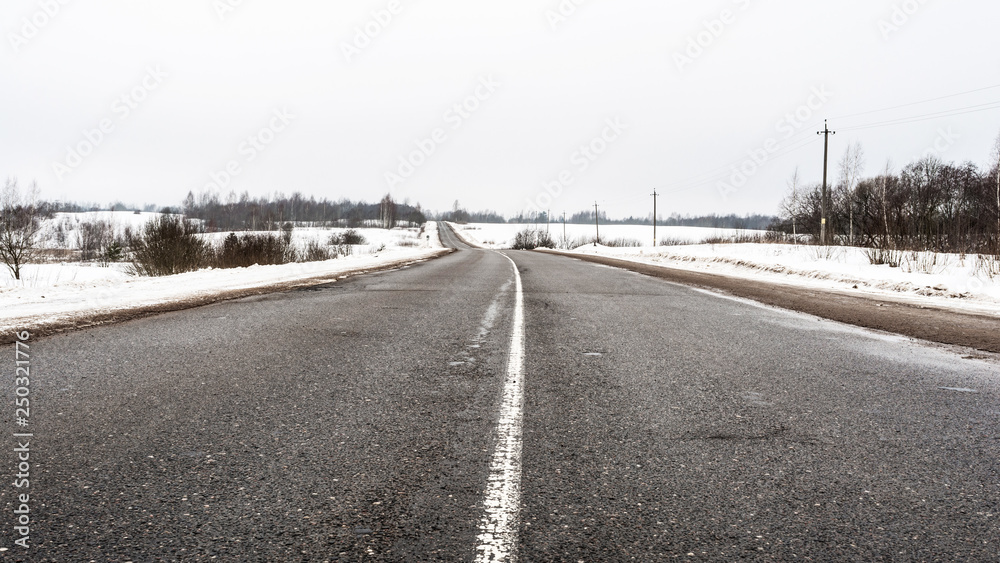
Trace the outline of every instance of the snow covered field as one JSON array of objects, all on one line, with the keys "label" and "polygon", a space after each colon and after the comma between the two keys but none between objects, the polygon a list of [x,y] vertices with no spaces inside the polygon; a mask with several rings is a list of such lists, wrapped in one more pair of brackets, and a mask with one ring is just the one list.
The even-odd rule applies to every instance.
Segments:
[{"label": "snow covered field", "polygon": [[[210,269],[159,278],[139,277],[127,273],[128,264],[118,263],[103,267],[95,263],[73,262],[25,265],[21,280],[14,280],[6,266],[0,270],[0,330],[8,331],[49,324],[57,324],[88,315],[140,308],[204,297],[239,289],[250,289],[322,277],[332,277],[396,262],[427,259],[441,250],[435,223],[430,222],[424,236],[418,237],[416,229],[357,229],[367,240],[367,244],[354,247],[353,255],[325,261],[214,270]],[[331,235],[346,229],[298,228],[293,233],[293,244],[303,245],[310,240],[326,241]],[[130,213],[116,214],[114,220],[123,230],[125,224],[140,225],[156,214],[135,215],[132,223],[125,222]],[[212,233],[209,238],[224,237],[229,233]]]},{"label": "snow covered field", "polygon": [[139,229],[148,221],[162,215],[158,213],[144,212],[137,213],[130,211],[96,211],[76,213],[56,213],[54,218],[44,221],[40,232],[41,246],[45,248],[72,248],[76,245],[80,225],[84,223],[102,221],[110,223],[114,228],[117,235],[122,235],[126,228]]},{"label": "snow covered field", "polygon": [[[739,278],[808,287],[866,293],[878,297],[888,297],[916,304],[984,314],[1000,315],[1000,279],[992,279],[979,269],[975,255],[919,253],[903,253],[903,263],[897,268],[871,264],[862,247],[820,247],[805,245],[752,243],[729,244],[677,244],[652,248],[652,227],[610,225],[601,227],[602,241],[620,237],[642,240],[643,247],[578,246],[570,252],[607,256],[644,263],[718,274]],[[472,224],[453,226],[470,241],[492,248],[507,247],[516,232],[531,225],[502,225]],[[710,237],[726,237],[759,232],[681,227],[661,227],[657,229],[657,238],[698,243]],[[569,225],[566,233],[571,241],[593,236],[593,225]],[[551,224],[550,231],[557,243],[562,235],[562,225]]]},{"label": "snow covered field", "polygon": [[[543,230],[548,229],[553,240],[563,249],[567,246],[574,247],[592,240],[596,235],[595,225],[569,224],[564,227],[561,223],[542,224],[495,224],[474,223],[465,225],[451,224],[460,234],[479,246],[490,248],[510,248],[516,233],[527,228]],[[693,227],[667,227],[659,226],[656,231],[657,241],[681,241],[687,243],[701,242],[711,237],[730,237],[740,234],[756,235],[764,232],[758,231]],[[631,225],[600,225],[600,235],[602,241],[621,239],[633,241],[637,244],[652,245],[653,231],[651,226]]]}]

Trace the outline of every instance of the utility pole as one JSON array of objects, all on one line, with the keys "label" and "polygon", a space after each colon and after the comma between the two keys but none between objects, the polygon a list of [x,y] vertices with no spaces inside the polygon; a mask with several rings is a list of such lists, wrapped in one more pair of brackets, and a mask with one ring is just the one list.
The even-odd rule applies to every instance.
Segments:
[{"label": "utility pole", "polygon": [[551,210],[550,209],[546,211],[546,232],[548,235],[549,231]]},{"label": "utility pole", "polygon": [[826,120],[824,120],[824,130],[817,133],[818,134],[824,135],[824,159],[823,178],[821,202],[821,245],[828,245],[826,233],[828,220],[827,216],[829,210],[828,199],[827,170],[828,168],[828,155],[829,135],[837,133],[834,131],[830,131]]},{"label": "utility pole", "polygon": [[657,218],[657,200],[658,194],[655,189],[652,195],[654,200],[653,211],[653,247],[657,247],[657,238],[656,234]]},{"label": "utility pole", "polygon": [[598,204],[599,203],[595,202],[595,220],[596,236],[596,240],[593,246],[597,246],[600,242],[599,233],[599,217]]},{"label": "utility pole", "polygon": [[563,242],[566,246],[568,250],[568,240],[566,236],[566,213],[564,210],[563,215]]}]

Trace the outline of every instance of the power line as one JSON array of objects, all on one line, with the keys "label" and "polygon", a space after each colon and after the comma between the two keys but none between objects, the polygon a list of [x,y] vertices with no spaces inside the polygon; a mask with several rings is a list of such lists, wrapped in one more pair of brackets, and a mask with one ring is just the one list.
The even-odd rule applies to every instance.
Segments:
[{"label": "power line", "polygon": [[[817,121],[801,126],[798,132],[781,141],[782,144],[793,143],[765,156],[764,162],[755,162],[752,157],[743,157],[713,171],[707,172],[681,180],[662,185],[658,188],[667,193],[677,193],[702,188],[707,184],[722,180],[747,162],[752,161],[759,166],[805,147],[817,141],[816,137],[808,137],[809,131]],[[913,116],[845,127],[841,127],[841,131],[854,131],[882,127],[887,127],[947,117],[1000,109],[1000,100],[990,102]],[[908,103],[835,117],[834,119],[845,119],[909,107],[1000,88],[1000,83],[966,91]],[[654,189],[654,211],[656,204],[656,197],[661,194]],[[638,198],[625,198],[614,202],[632,201]],[[824,131],[831,134],[824,119]]]},{"label": "power line", "polygon": [[970,106],[926,114],[866,124],[842,128],[846,131],[867,129],[912,123],[971,113],[976,113],[996,109],[1000,109],[1000,100],[986,103]]},{"label": "power line", "polygon": [[[704,184],[720,180],[733,173],[733,170],[746,162],[752,160],[747,156],[742,158],[714,171],[688,178],[688,179],[660,186],[666,193],[676,193],[702,187]],[[767,162],[777,159],[785,155],[805,147],[818,141],[816,138],[810,137],[789,146],[784,147],[774,153],[768,155]]]},{"label": "power line", "polygon": [[1000,84],[989,86],[963,92],[942,96],[935,98],[874,110],[833,117],[832,119],[841,120],[853,117],[897,109],[914,106],[941,100],[983,91],[1000,88]]},{"label": "power line", "polygon": [[[852,131],[905,124],[947,117],[1000,109],[1000,101],[990,102],[913,116],[840,128],[844,131]],[[746,162],[748,158],[744,157],[719,169],[665,185],[662,189],[670,189],[672,193],[700,187],[704,184],[721,179],[732,172],[734,168]],[[842,116],[843,118],[864,115],[922,104],[993,89],[1000,88],[1000,84],[963,92],[886,108]],[[782,149],[768,156],[768,160],[775,159],[811,144],[816,139],[810,139]],[[787,142],[808,133],[808,129],[803,129],[782,142]]]},{"label": "power line", "polygon": [[[721,179],[730,174],[739,166],[752,159],[747,155],[720,168],[681,180],[661,185],[659,189],[665,190],[669,193],[676,193],[700,187],[704,184]],[[822,124],[819,119],[806,124],[801,125],[799,131],[777,142],[781,144],[786,144],[794,140],[796,144],[784,147],[772,154],[768,154],[766,161],[778,158],[808,145],[816,141],[808,132],[814,127]],[[637,198],[631,198],[614,201],[614,203],[633,200]]]}]

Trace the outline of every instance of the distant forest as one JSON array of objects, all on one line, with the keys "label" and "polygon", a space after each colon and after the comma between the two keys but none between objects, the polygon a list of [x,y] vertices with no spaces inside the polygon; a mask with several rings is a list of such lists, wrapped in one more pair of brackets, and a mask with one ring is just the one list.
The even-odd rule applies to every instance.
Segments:
[{"label": "distant forest", "polygon": [[[419,204],[397,203],[388,195],[377,203],[309,197],[297,192],[287,196],[279,193],[269,197],[251,197],[246,193],[239,195],[231,194],[224,199],[213,193],[195,194],[190,191],[180,206],[160,208],[154,204],[134,205],[116,202],[105,205],[90,203],[45,202],[44,207],[46,214],[54,212],[78,212],[104,210],[179,213],[202,221],[207,231],[277,230],[285,223],[349,227],[376,226],[415,226],[432,219],[460,223],[507,223],[538,224],[547,223],[546,213],[531,215],[519,214],[508,218],[495,211],[467,211],[457,201],[450,211],[433,213],[425,210]],[[666,218],[659,218],[656,225],[765,230],[780,220],[776,216],[754,214],[742,216],[734,214],[722,215],[682,216],[676,213]],[[652,225],[651,217],[612,218],[602,211],[599,222],[610,225]],[[594,224],[594,211],[581,211],[565,217],[567,222],[573,224]],[[562,216],[553,215],[551,223],[562,222]]]},{"label": "distant forest", "polygon": [[160,212],[170,214],[183,214],[190,218],[201,220],[207,232],[257,230],[277,230],[286,223],[349,227],[376,226],[391,228],[397,226],[415,226],[426,222],[427,218],[420,206],[397,203],[387,196],[377,203],[369,203],[344,199],[336,201],[305,196],[300,193],[253,198],[246,193],[238,196],[233,193],[224,200],[215,194],[204,193],[197,195],[190,191],[179,207],[160,207],[150,204],[138,206],[115,202],[108,205],[55,202],[44,202],[43,211],[49,216],[52,212],[79,212],[104,210]]},{"label": "distant forest", "polygon": [[319,226],[343,226],[347,227],[378,226],[386,228],[420,225],[428,219],[418,204],[414,206],[395,202],[388,194],[378,204],[346,200],[333,201],[323,198],[307,197],[297,192],[288,197],[280,194],[273,197],[251,198],[245,191],[240,197],[233,194],[223,201],[215,194],[201,194],[197,196],[189,191],[179,211],[189,217],[202,220],[207,231],[246,230],[275,230],[286,222],[296,224],[307,223]]},{"label": "distant forest", "polygon": [[[278,194],[266,197],[251,197],[246,192],[221,198],[218,194],[189,192],[180,206],[160,207],[154,204],[134,205],[118,201],[108,204],[61,202],[44,202],[42,206],[44,216],[55,212],[78,213],[86,211],[139,211],[183,214],[193,219],[200,219],[207,232],[259,230],[276,230],[286,223],[334,227],[387,227],[420,225],[429,220],[448,221],[456,223],[505,223],[542,224],[549,221],[545,213],[507,217],[495,211],[467,211],[456,201],[451,210],[443,212],[429,212],[419,204],[399,203],[387,195],[377,203],[309,197],[297,192],[290,195]],[[781,222],[778,217],[767,215],[674,215],[656,220],[658,226],[765,230]],[[601,225],[653,225],[651,216],[614,218],[601,211]],[[581,211],[565,217],[567,224],[593,224],[594,211]],[[553,215],[551,223],[561,223],[564,217]]]},{"label": "distant forest", "polygon": [[[780,220],[777,216],[754,214],[741,216],[736,214],[722,215],[713,214],[700,216],[680,215],[675,213],[666,218],[658,218],[656,225],[738,229],[766,230]],[[508,223],[529,224],[560,223],[564,220],[562,215],[553,215],[550,222],[545,212],[538,214],[521,214],[508,218],[494,211],[483,211],[469,212],[456,205],[451,211],[438,214],[433,218],[458,223]],[[605,213],[600,212],[600,223],[610,225],[653,225],[651,216],[642,217],[612,218]],[[594,211],[582,211],[566,216],[566,222],[572,224],[593,224],[595,220]]]}]

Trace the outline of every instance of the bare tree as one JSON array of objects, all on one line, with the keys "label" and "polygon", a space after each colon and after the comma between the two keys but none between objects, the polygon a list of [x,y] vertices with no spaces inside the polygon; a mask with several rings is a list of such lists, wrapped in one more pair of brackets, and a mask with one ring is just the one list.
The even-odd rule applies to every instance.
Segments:
[{"label": "bare tree", "polygon": [[859,141],[849,145],[839,163],[841,183],[844,191],[843,200],[848,208],[849,220],[849,244],[854,245],[854,211],[856,199],[855,191],[863,173],[865,162],[864,150]]},{"label": "bare tree", "polygon": [[[834,219],[845,243],[848,235],[848,216],[852,213],[850,234],[854,245],[870,247],[873,263],[894,265],[902,252],[921,251],[1000,255],[1000,140],[990,150],[989,165],[981,167],[969,162],[960,164],[946,163],[936,156],[928,155],[894,172],[890,161],[873,177],[855,176],[852,172],[862,161],[855,145],[844,159],[837,182]],[[774,227],[792,233],[823,231],[815,203],[823,201],[811,186],[797,185],[795,176],[789,183],[791,197],[787,191],[780,205],[782,221]]]},{"label": "bare tree", "polygon": [[0,258],[10,270],[16,280],[20,280],[22,266],[34,258],[36,251],[36,239],[40,229],[41,219],[38,201],[38,191],[37,184],[33,182],[29,188],[23,192],[18,185],[17,179],[12,177],[7,179],[0,196]]},{"label": "bare tree", "polygon": [[1000,253],[1000,135],[997,136],[994,148],[994,156],[996,160],[996,189],[997,211],[997,252]]},{"label": "bare tree", "polygon": [[882,178],[882,188],[881,193],[883,217],[885,236],[884,247],[888,245],[890,237],[888,215],[888,205],[887,190],[889,178],[892,174],[892,164],[891,160],[887,160]]},{"label": "bare tree", "polygon": [[115,236],[115,229],[111,222],[102,220],[95,220],[79,223],[77,230],[77,247],[81,252],[81,258],[84,260],[91,260],[101,257],[109,246],[114,242]]},{"label": "bare tree", "polygon": [[794,172],[787,184],[791,191],[790,195],[782,202],[782,211],[790,217],[792,222],[793,240],[797,241],[797,217],[801,212],[798,193],[799,187],[801,183],[799,169],[797,166]]},{"label": "bare tree", "polygon": [[386,229],[391,229],[395,227],[397,222],[397,206],[389,193],[380,201],[380,222],[382,227]]}]

